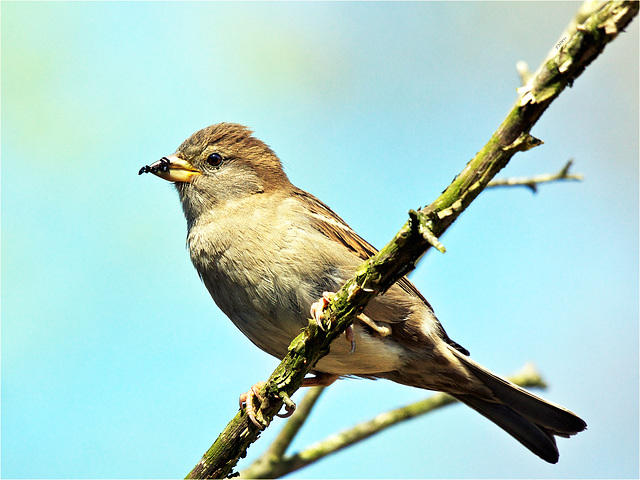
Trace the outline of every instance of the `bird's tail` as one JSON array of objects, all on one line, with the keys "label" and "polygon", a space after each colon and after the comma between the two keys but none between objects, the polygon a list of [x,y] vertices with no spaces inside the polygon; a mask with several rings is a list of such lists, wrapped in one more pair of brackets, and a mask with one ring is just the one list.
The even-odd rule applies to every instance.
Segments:
[{"label": "bird's tail", "polygon": [[554,436],[568,437],[586,429],[586,423],[571,411],[540,398],[521,388],[497,376],[465,355],[451,349],[454,354],[466,368],[492,392],[495,398],[489,400],[470,394],[454,394],[453,396],[492,421],[511,435],[531,451],[549,463],[557,463],[559,455]]}]

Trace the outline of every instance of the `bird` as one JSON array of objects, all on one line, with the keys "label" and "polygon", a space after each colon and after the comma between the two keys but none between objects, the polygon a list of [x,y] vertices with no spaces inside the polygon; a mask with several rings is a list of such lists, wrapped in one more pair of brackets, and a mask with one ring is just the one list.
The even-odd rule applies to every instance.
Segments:
[{"label": "bird", "polygon": [[[236,123],[220,123],[198,130],[180,145],[176,152],[140,169],[138,174],[151,173],[174,184],[187,222],[187,244],[193,266],[218,307],[252,343],[264,351],[280,359],[286,355],[289,344],[309,322],[310,315],[319,322],[332,294],[351,278],[359,265],[377,251],[321,200],[290,182],[276,153],[247,127]],[[586,429],[586,422],[568,409],[543,399],[500,377],[470,358],[468,351],[448,336],[427,300],[407,278],[403,277],[384,293],[373,298],[347,331],[347,341],[336,339],[331,345],[330,352],[318,361],[304,385],[329,385],[338,378],[357,377],[388,380],[404,385],[447,393],[492,421],[546,462],[557,463],[559,455],[555,436],[568,437]],[[243,402],[258,392],[253,389],[240,397]],[[251,403],[247,400],[247,414],[252,415]]]}]

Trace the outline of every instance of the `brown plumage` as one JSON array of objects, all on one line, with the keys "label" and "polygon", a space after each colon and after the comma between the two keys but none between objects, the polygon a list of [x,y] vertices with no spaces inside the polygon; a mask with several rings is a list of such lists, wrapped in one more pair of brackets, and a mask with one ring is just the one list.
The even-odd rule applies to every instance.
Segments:
[{"label": "brown plumage", "polygon": [[[188,243],[192,262],[217,305],[252,342],[265,351],[279,358],[284,356],[291,341],[308,322],[310,306],[327,291],[335,291],[352,276],[357,266],[376,251],[323,202],[290,184],[275,153],[242,125],[222,123],[200,130],[184,142],[175,154],[142,169],[175,183],[188,224]],[[554,464],[559,458],[554,436],[569,436],[586,429],[586,423],[570,411],[546,401],[500,378],[470,359],[467,351],[448,337],[429,304],[409,280],[404,278],[382,295],[374,298],[353,325],[356,348],[352,353],[349,342],[337,340],[332,345],[330,354],[320,360],[315,368],[316,373],[334,377],[352,375],[387,379],[406,385],[449,393],[494,422],[543,459]]]}]

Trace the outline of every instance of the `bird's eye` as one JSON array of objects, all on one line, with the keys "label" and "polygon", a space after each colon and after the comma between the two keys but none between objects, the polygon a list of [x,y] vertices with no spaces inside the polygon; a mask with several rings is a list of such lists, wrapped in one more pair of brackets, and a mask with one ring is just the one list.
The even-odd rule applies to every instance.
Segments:
[{"label": "bird's eye", "polygon": [[207,163],[212,166],[216,167],[220,165],[221,164],[223,160],[222,156],[218,153],[211,153],[207,158]]}]

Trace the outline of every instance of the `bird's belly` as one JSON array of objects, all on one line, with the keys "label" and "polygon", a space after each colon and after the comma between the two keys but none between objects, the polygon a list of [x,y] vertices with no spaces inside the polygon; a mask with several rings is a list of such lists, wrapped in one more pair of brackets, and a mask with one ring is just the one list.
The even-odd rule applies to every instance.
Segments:
[{"label": "bird's belly", "polygon": [[[357,320],[353,326],[355,343],[355,351],[351,352],[351,344],[344,335],[334,340],[330,347],[329,354],[319,360],[313,370],[326,373],[341,375],[370,375],[397,370],[401,367],[402,348],[389,339],[372,335],[365,330]],[[273,319],[258,321],[252,318],[253,313],[246,314],[236,314],[230,317],[234,324],[257,346],[264,351],[280,359],[284,358],[291,342],[301,331],[294,328],[289,330],[276,325]],[[290,325],[294,322],[286,322]]]},{"label": "bird's belly", "polygon": [[330,353],[319,360],[314,370],[330,374],[345,375],[373,375],[396,370],[400,368],[402,363],[402,348],[387,337],[382,337],[370,334],[357,319],[353,325],[355,344],[355,351],[351,352],[351,344],[344,335],[333,341],[330,347]]},{"label": "bird's belly", "polygon": [[[282,291],[277,298],[270,296],[253,308],[244,308],[250,303],[248,299],[239,302],[236,293],[235,300],[224,293],[225,289],[219,282],[216,289],[210,288],[213,298],[224,313],[229,317],[239,330],[257,346],[264,351],[280,359],[284,358],[292,341],[308,323],[311,316],[307,310],[293,308],[294,299],[298,299],[298,295],[294,290],[285,295]],[[391,339],[373,334],[356,319],[353,326],[356,345],[355,351],[351,353],[351,345],[344,335],[338,338],[331,344],[330,353],[319,361],[314,370],[337,375],[369,375],[396,370],[401,366],[402,348]],[[287,306],[282,300],[289,297],[290,301]],[[246,294],[255,300],[256,295]],[[272,308],[265,309],[263,305],[270,305]]]}]

